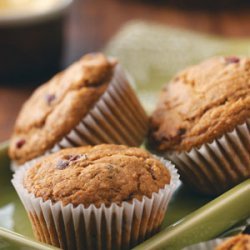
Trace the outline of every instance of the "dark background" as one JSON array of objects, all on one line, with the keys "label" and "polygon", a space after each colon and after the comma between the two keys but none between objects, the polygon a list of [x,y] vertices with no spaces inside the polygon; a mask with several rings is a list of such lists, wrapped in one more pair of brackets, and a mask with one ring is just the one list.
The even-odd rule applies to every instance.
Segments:
[{"label": "dark background", "polygon": [[[95,51],[101,50],[107,42],[119,29],[124,24],[129,20],[140,19],[159,23],[201,32],[225,36],[229,39],[232,37],[250,37],[250,1],[222,0],[171,0],[166,4],[167,1],[105,0],[75,0],[66,21],[64,34],[65,38],[65,47],[63,55],[62,67],[65,67],[85,53]],[[10,135],[16,116],[21,105],[31,92],[33,88],[24,83],[16,87],[0,80],[0,141],[8,139]]]}]

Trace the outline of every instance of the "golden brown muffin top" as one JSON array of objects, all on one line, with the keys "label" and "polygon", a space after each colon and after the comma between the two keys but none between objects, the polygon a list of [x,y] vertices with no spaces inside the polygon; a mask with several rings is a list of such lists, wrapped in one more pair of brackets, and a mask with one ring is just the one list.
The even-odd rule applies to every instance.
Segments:
[{"label": "golden brown muffin top", "polygon": [[250,235],[242,234],[241,234],[230,238],[222,243],[218,246],[217,246],[215,250],[250,250]]},{"label": "golden brown muffin top", "polygon": [[115,61],[107,58],[98,52],[97,54],[89,54],[84,56],[65,70],[59,73],[46,83],[39,87],[25,103],[22,108],[18,116],[10,143],[10,147],[9,154],[11,158],[21,164],[43,154],[46,150],[50,149],[74,128],[88,112],[108,87],[109,81],[112,76],[115,63]]},{"label": "golden brown muffin top", "polygon": [[141,200],[143,196],[151,197],[153,192],[157,192],[166,185],[170,183],[170,174],[164,164],[143,149],[130,147],[119,145],[106,145],[101,145],[65,149],[43,158],[27,171],[24,181],[24,185],[26,189],[37,197],[41,197],[45,201],[50,200],[53,202],[61,201],[64,205],[71,204],[75,206],[82,204],[86,207],[92,204],[98,207],[104,203],[107,207],[112,203],[120,204],[124,201],[131,202],[134,198]]},{"label": "golden brown muffin top", "polygon": [[149,135],[149,145],[159,151],[163,152],[167,150],[172,151],[189,151],[194,147],[198,147],[205,143],[208,143],[228,132],[232,130],[238,125],[245,122],[250,116],[250,59],[244,57],[240,58],[236,57],[216,57],[203,62],[198,65],[190,67],[180,73],[168,84],[163,88],[158,105],[150,120],[151,127]]}]

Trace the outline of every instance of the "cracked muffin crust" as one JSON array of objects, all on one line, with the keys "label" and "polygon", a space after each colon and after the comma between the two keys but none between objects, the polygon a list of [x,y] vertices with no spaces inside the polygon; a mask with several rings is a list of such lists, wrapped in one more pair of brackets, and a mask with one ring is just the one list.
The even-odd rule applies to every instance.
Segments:
[{"label": "cracked muffin crust", "polygon": [[215,250],[250,250],[250,235],[245,234],[241,234],[230,238],[225,241],[218,246],[217,246]]},{"label": "cracked muffin crust", "polygon": [[159,151],[188,151],[193,147],[198,147],[204,143],[210,142],[227,132],[231,131],[238,125],[245,122],[250,116],[250,58],[226,57],[215,57],[199,64],[188,68],[179,73],[172,81],[163,88],[159,102],[157,107],[151,118],[149,140],[150,144]]},{"label": "cracked muffin crust", "polygon": [[141,200],[143,196],[151,197],[153,192],[157,192],[166,185],[170,183],[170,174],[164,164],[143,149],[130,147],[119,145],[106,145],[104,144],[93,147],[89,146],[65,149],[43,158],[27,171],[24,181],[24,187],[31,193],[37,197],[41,197],[44,201],[49,200],[53,202],[61,201],[64,205],[71,204],[75,206],[82,204],[86,207],[93,204],[98,208],[104,203],[107,207],[113,203],[120,204],[124,201],[131,202],[134,198]]},{"label": "cracked muffin crust", "polygon": [[20,112],[15,125],[14,132],[11,139],[9,153],[10,157],[18,163],[21,164],[36,157],[41,155],[54,146],[54,144],[68,134],[71,129],[75,127],[97,101],[107,88],[111,79],[116,62],[99,53],[85,55],[78,61],[65,70],[59,73],[46,83],[38,88],[23,106]]},{"label": "cracked muffin crust", "polygon": [[149,145],[159,151],[189,151],[194,147],[198,147],[205,143],[208,143],[228,132],[232,130],[238,125],[245,122],[250,116],[250,58],[240,57],[216,57],[203,62],[202,63],[188,68],[179,73],[172,81],[163,88],[158,105],[150,120]]}]

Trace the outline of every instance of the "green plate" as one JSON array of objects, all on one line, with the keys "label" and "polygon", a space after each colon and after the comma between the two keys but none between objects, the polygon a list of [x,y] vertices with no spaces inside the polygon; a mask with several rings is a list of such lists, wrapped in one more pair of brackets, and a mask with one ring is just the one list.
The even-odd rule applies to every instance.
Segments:
[{"label": "green plate", "polygon": [[[249,42],[244,40],[234,40],[226,41],[220,38],[214,38],[175,29],[139,22],[135,22],[125,26],[109,44],[106,49],[107,53],[118,57],[136,81],[135,87],[142,101],[149,112],[153,109],[157,94],[162,84],[181,68],[210,56],[218,54],[250,54]],[[238,223],[250,217],[250,207],[249,203],[250,191],[250,180],[247,180],[218,198],[206,197],[193,193],[184,186],[180,186],[174,196],[167,212],[160,232],[134,249],[163,249],[176,250],[194,243],[211,239],[220,235]],[[56,249],[50,246],[35,241],[29,221],[24,209],[16,193],[10,183],[11,175],[7,153],[7,143],[2,143],[0,147],[0,249]]]},{"label": "green plate", "polygon": [[[241,184],[226,193],[215,199],[204,197],[194,193],[180,185],[171,202],[163,223],[161,231],[151,238],[134,249],[163,249],[167,248],[172,250],[179,249],[190,244],[210,239],[217,236],[234,225],[250,216],[249,202],[250,190],[250,179]],[[23,249],[23,245],[27,249],[54,249],[47,245],[38,243],[34,240],[30,223],[23,207],[15,191],[10,182],[11,178],[11,173],[9,165],[9,160],[7,156],[7,143],[0,144],[0,238],[0,248],[8,249],[12,250],[17,249]]]}]

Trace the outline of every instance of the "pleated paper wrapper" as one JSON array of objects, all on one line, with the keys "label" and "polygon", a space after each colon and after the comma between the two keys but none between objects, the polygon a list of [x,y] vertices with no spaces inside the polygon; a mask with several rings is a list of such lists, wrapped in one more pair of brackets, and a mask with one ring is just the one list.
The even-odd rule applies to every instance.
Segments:
[{"label": "pleated paper wrapper", "polygon": [[178,169],[182,180],[195,190],[201,193],[211,195],[217,195],[222,193],[246,179],[250,178],[250,119],[248,119],[244,124],[238,126],[231,132],[224,134],[221,138],[217,139],[210,143],[204,144],[199,148],[195,148],[188,152],[174,153],[168,153],[163,155],[174,163]]},{"label": "pleated paper wrapper", "polygon": [[13,177],[12,182],[29,216],[35,236],[40,241],[65,249],[129,249],[159,231],[162,222],[172,195],[179,183],[179,176],[174,166],[168,161],[161,159],[161,160],[171,173],[171,182],[157,192],[152,194],[151,198],[143,196],[141,201],[136,199],[131,202],[124,202],[120,205],[112,203],[110,207],[105,207],[103,203],[99,208],[92,205],[86,208],[81,204],[74,208],[71,203],[64,207],[61,202],[52,203],[50,200],[44,201],[40,198],[36,198],[33,194],[29,193],[24,187],[23,182],[25,174],[28,168],[32,167],[35,161],[28,163],[16,171]]}]

